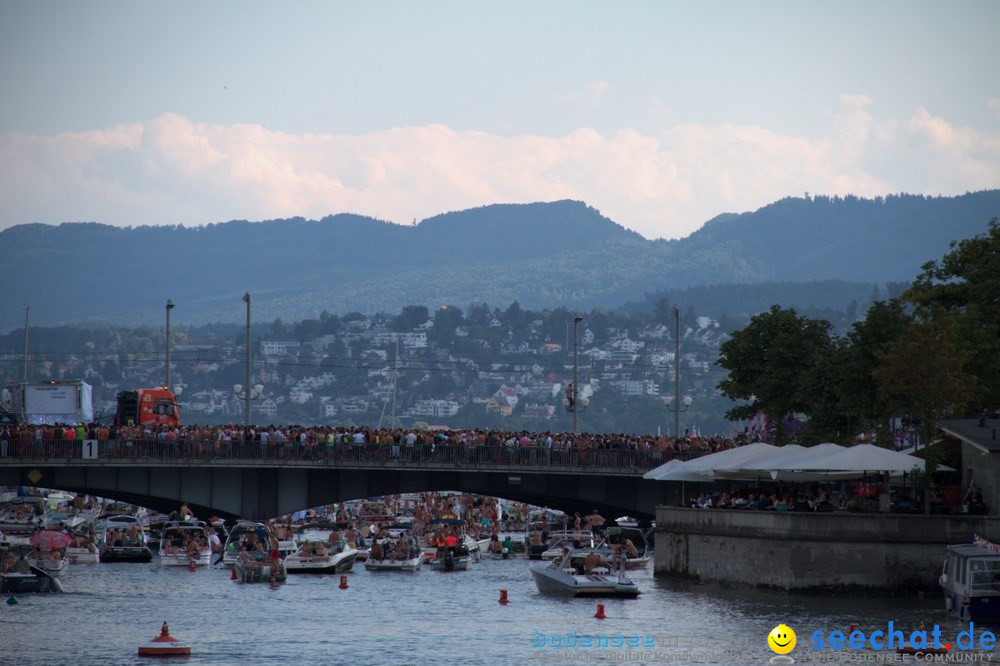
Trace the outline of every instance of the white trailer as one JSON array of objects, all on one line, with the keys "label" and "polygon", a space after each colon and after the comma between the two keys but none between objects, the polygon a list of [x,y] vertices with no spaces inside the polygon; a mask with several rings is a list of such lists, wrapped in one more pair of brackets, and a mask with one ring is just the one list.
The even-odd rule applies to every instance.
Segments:
[{"label": "white trailer", "polygon": [[16,381],[8,385],[3,393],[4,406],[8,411],[18,415],[23,422],[36,425],[47,424],[79,424],[93,421],[92,386],[81,380]]}]

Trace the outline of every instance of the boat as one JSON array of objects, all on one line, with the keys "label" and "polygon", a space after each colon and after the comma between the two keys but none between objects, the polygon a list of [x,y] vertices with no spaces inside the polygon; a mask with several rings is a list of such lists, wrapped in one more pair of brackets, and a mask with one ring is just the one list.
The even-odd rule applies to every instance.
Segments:
[{"label": "boat", "polygon": [[[281,557],[286,557],[274,532],[269,525],[261,522],[249,520],[239,520],[229,532],[221,553],[215,563],[221,562],[226,567],[234,566],[242,551],[255,551],[258,543],[262,544],[263,552],[270,552],[275,543],[279,544],[277,549]],[[290,549],[295,552],[296,548]]]},{"label": "boat", "polygon": [[93,514],[87,514],[70,506],[62,505],[55,508],[49,509],[43,516],[41,520],[42,529],[59,530],[64,528],[71,532],[81,529],[93,518]]},{"label": "boat", "polygon": [[588,574],[581,568],[574,565],[571,560],[572,551],[566,549],[561,558],[548,562],[529,562],[529,569],[540,593],[579,597],[584,596],[634,598],[638,596],[640,592],[637,585],[625,575],[624,560],[620,561],[617,573],[612,573],[608,567],[595,568]]},{"label": "boat", "polygon": [[159,555],[161,566],[209,566],[211,562],[211,550],[209,546],[207,526],[203,521],[190,520],[170,521],[163,523],[159,547]]},{"label": "boat", "polygon": [[314,573],[318,574],[333,573],[346,573],[351,571],[359,551],[342,541],[335,545],[322,541],[307,541],[301,546],[299,551],[287,557],[285,561],[288,573]]},{"label": "boat", "polygon": [[279,555],[275,560],[270,552],[240,550],[234,564],[234,571],[238,580],[247,583],[257,583],[261,582],[282,583],[287,580],[287,568],[284,560]]},{"label": "boat", "polygon": [[977,537],[975,543],[948,546],[939,581],[944,593],[946,611],[957,618],[974,622],[991,622],[1000,621],[1000,547]]},{"label": "boat", "polygon": [[60,582],[45,571],[36,567],[29,567],[27,572],[15,572],[0,573],[0,593],[11,594],[53,592],[60,592],[64,591]]},{"label": "boat", "polygon": [[11,499],[0,511],[0,530],[13,534],[33,533],[41,525],[41,519],[45,512],[45,498],[40,496],[26,496]]},{"label": "boat", "polygon": [[469,561],[480,561],[481,553],[477,541],[466,532],[464,522],[458,519],[442,518],[428,521],[426,536],[432,539],[435,533],[434,528],[444,528],[446,532],[455,537],[456,543],[455,547],[442,549],[434,545],[425,545],[424,552],[430,565],[433,569],[463,571],[468,570]]},{"label": "boat", "polygon": [[52,577],[59,577],[63,575],[68,568],[70,564],[69,560],[63,556],[62,552],[57,550],[52,552],[46,556],[32,556],[27,558],[29,563],[32,567],[40,570]]},{"label": "boat", "polygon": [[[623,553],[626,570],[645,569],[652,560],[652,555],[642,531],[638,529],[612,526],[605,531],[603,540],[597,544],[576,548],[571,548],[571,560],[574,565],[583,566],[589,553],[595,553],[605,561],[617,560],[619,550]],[[557,547],[543,553],[542,559],[549,561],[561,557],[563,548],[571,546],[564,541],[561,547]]]},{"label": "boat", "polygon": [[112,513],[99,516],[98,521],[99,526],[98,539],[99,556],[101,562],[123,562],[144,563],[152,561],[153,553],[148,544],[147,536],[140,520],[134,515],[123,513]]},{"label": "boat", "polygon": [[366,570],[374,572],[383,571],[390,571],[413,572],[419,571],[422,565],[427,559],[425,554],[412,542],[406,552],[397,557],[396,552],[398,541],[386,540],[373,542],[372,546],[369,550],[369,554],[364,564]]}]

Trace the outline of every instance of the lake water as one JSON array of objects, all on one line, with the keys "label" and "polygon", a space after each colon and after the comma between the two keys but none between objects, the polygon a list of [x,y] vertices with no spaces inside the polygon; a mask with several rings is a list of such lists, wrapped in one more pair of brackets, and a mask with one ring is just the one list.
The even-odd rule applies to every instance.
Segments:
[{"label": "lake water", "polygon": [[[854,622],[864,631],[885,630],[888,620],[908,633],[922,619],[929,629],[938,622],[945,640],[952,640],[968,625],[946,619],[941,599],[849,599],[735,590],[687,582],[653,580],[652,571],[631,572],[643,591],[637,600],[564,599],[539,595],[524,560],[473,562],[467,572],[368,573],[359,563],[348,577],[349,589],[339,590],[339,576],[292,576],[279,588],[231,581],[229,569],[161,568],[155,559],[152,564],[73,564],[62,578],[67,594],[20,595],[18,605],[0,604],[0,663],[24,666],[161,663],[155,658],[137,657],[137,647],[158,635],[162,621],[168,621],[172,635],[193,646],[192,657],[169,659],[168,664],[369,664],[386,665],[586,663],[699,663],[766,664],[773,655],[765,637],[778,623],[792,626],[798,637],[794,663],[841,662],[896,654],[811,649],[813,631],[845,631]],[[607,620],[594,619],[598,602],[605,605]],[[508,590],[510,605],[498,604],[501,589]]]}]

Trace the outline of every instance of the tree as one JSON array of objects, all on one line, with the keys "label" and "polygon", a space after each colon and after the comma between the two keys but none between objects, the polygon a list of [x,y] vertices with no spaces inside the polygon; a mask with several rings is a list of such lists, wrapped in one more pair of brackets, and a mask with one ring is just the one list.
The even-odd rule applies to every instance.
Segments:
[{"label": "tree", "polygon": [[987,233],[951,244],[951,251],[938,262],[932,261],[923,265],[923,271],[905,293],[904,298],[915,305],[917,316],[923,319],[947,320],[957,335],[954,343],[969,353],[965,370],[976,376],[981,390],[970,402],[975,411],[985,410],[992,411],[1000,407],[1000,300],[997,296],[1000,292],[1000,220],[994,218],[989,222]]},{"label": "tree", "polygon": [[400,332],[404,332],[411,331],[418,326],[427,322],[430,317],[427,306],[414,306],[410,305],[404,307],[400,315],[395,318],[393,324],[393,330]]},{"label": "tree", "polygon": [[780,443],[785,439],[780,424],[786,415],[807,410],[808,404],[805,398],[809,386],[810,372],[830,349],[829,322],[799,317],[794,309],[785,310],[774,304],[769,311],[754,316],[747,327],[734,333],[720,348],[719,366],[729,371],[729,376],[718,383],[718,387],[729,399],[750,401],[727,411],[726,417],[731,420],[750,418],[762,410],[773,423],[779,423],[776,439]]},{"label": "tree", "polygon": [[879,399],[894,413],[906,415],[921,422],[924,442],[929,442],[937,420],[960,412],[973,397],[977,384],[976,378],[963,370],[970,354],[956,346],[953,325],[942,319],[930,319],[910,325],[901,338],[891,343],[885,351],[878,354],[880,364],[874,373],[878,388]]}]

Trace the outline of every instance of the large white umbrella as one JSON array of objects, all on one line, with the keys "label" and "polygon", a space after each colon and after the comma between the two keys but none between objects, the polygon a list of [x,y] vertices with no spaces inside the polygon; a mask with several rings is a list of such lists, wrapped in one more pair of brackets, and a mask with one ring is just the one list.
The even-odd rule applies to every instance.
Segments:
[{"label": "large white umbrella", "polygon": [[781,470],[837,472],[909,472],[915,467],[923,470],[926,462],[922,459],[868,444],[861,444],[831,452],[827,455],[812,457],[805,460],[793,461],[775,468]]},{"label": "large white umbrella", "polygon": [[643,478],[648,479],[662,481],[669,481],[710,482],[714,479],[710,477],[699,473],[695,470],[687,468],[686,464],[692,461],[682,461],[674,459],[644,474]]}]

